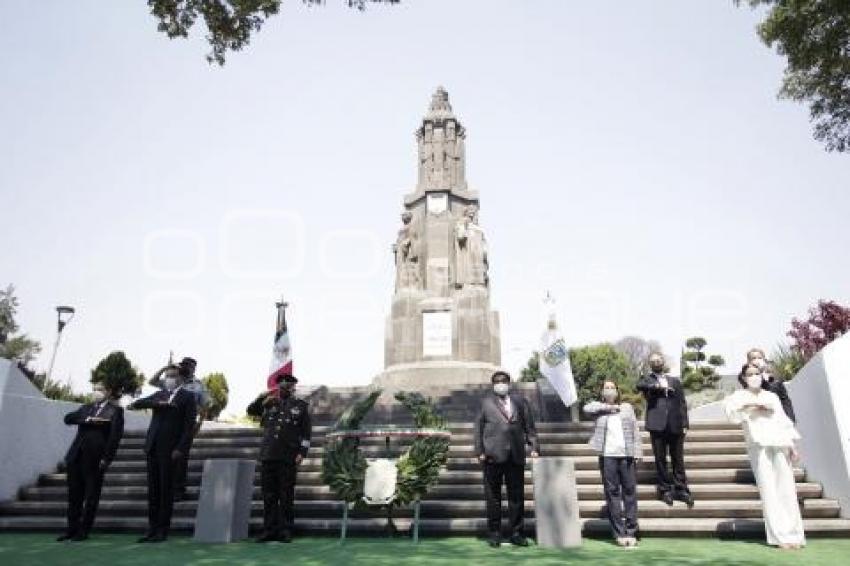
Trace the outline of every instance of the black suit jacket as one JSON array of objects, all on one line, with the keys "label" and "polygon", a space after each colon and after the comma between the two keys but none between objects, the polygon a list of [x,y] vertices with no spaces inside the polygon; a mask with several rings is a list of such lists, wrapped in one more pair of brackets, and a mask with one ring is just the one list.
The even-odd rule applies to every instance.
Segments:
[{"label": "black suit jacket", "polygon": [[670,376],[665,376],[672,391],[667,391],[659,384],[658,377],[654,374],[650,374],[641,378],[636,385],[637,390],[643,394],[646,400],[645,429],[651,432],[662,432],[666,431],[676,434],[681,434],[683,430],[689,427],[688,414],[684,388],[680,379]]},{"label": "black suit jacket", "polygon": [[147,433],[144,448],[146,454],[154,453],[166,456],[177,450],[186,456],[191,445],[193,430],[197,413],[195,396],[191,393],[179,388],[170,404],[162,404],[168,402],[171,393],[161,390],[147,397],[138,400],[132,403],[129,408],[136,409],[152,409],[153,415]]},{"label": "black suit jacket", "polygon": [[[105,461],[107,465],[113,460],[123,434],[124,426],[123,408],[111,402],[107,402],[98,415],[98,404],[94,403],[85,404],[64,417],[65,424],[78,426],[77,433],[65,457],[65,463],[72,463],[83,453],[93,461]],[[109,422],[86,422],[87,418],[96,416]]]},{"label": "black suit jacket", "polygon": [[771,376],[769,380],[763,380],[762,385],[763,389],[771,392],[777,395],[780,400],[783,410],[792,422],[796,423],[795,416],[792,403],[786,388],[781,380],[779,380]]},{"label": "black suit jacket", "polygon": [[494,393],[486,396],[482,401],[481,409],[475,423],[474,440],[476,455],[484,454],[489,462],[500,464],[510,462],[519,465],[524,465],[526,457],[526,445],[530,446],[532,451],[539,452],[538,440],[532,412],[526,398],[516,395],[509,395],[513,411],[510,418],[503,412],[499,399]]}]

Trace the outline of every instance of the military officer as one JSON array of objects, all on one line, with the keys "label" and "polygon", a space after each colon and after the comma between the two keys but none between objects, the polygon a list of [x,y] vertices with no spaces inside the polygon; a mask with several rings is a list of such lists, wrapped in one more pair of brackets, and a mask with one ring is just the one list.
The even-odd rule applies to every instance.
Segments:
[{"label": "military officer", "polygon": [[307,402],[294,396],[297,380],[293,375],[285,374],[277,378],[277,387],[260,395],[246,410],[249,415],[262,418],[263,438],[259,458],[261,462],[261,483],[264,511],[264,531],[256,542],[291,542],[294,519],[294,499],[297,468],[307,453],[310,445],[311,425]]}]

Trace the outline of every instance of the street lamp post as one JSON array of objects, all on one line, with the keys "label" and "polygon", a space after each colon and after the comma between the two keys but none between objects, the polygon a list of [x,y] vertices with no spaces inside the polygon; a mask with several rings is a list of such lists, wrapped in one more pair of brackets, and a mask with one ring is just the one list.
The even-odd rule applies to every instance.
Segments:
[{"label": "street lamp post", "polygon": [[61,305],[56,307],[57,315],[57,333],[51,358],[44,384],[46,385],[50,380],[52,373],[63,330],[74,316],[75,312],[74,307]]}]

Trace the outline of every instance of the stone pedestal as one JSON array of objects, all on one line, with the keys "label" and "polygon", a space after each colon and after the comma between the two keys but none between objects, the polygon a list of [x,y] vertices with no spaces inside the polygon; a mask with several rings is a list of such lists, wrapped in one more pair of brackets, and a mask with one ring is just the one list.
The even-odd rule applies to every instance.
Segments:
[{"label": "stone pedestal", "polygon": [[216,459],[205,460],[199,501],[196,514],[194,540],[198,542],[213,543],[226,543],[238,541],[248,537],[256,462],[252,460]]},{"label": "stone pedestal", "polygon": [[581,523],[579,517],[579,510],[575,469],[571,458],[561,457],[541,457],[533,460],[534,495],[535,506],[536,538],[538,546],[544,547],[567,548],[581,546]]}]

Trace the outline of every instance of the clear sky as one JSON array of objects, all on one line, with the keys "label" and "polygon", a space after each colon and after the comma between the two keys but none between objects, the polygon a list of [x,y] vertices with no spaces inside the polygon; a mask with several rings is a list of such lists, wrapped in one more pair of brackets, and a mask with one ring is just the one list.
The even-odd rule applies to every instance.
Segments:
[{"label": "clear sky", "polygon": [[436,86],[443,84],[467,133],[467,176],[481,196],[480,220],[489,240],[493,306],[501,312],[503,363],[518,372],[544,329],[541,301],[547,288],[559,299],[559,318],[569,344],[582,345],[633,334],[660,340],[666,352],[677,355],[684,339],[698,333],[735,368],[749,345],[773,346],[787,331],[790,319],[824,297],[850,304],[849,262],[850,156],[826,153],[811,136],[807,107],[775,99],[785,62],[754,35],[759,14],[722,0],[630,2],[404,0],[398,7],[371,6],[364,14],[344,7],[341,0],[313,9],[291,0],[242,53],[231,55],[225,68],[207,65],[200,32],[188,41],[169,40],[158,32],[143,0],[117,2],[4,0],[0,27],[0,284],[15,283],[21,303],[19,323],[45,346],[35,366],[46,367],[55,333],[55,304],[71,304],[79,310],[60,347],[54,376],[86,390],[90,369],[109,351],[120,348],[149,376],[173,351],[199,359],[199,372],[224,371],[232,386],[231,412],[240,413],[264,383],[271,352],[275,300],[283,293],[289,299],[296,373],[304,384],[366,385],[383,367],[383,331],[393,283],[392,253],[402,198],[416,183],[415,132]]}]

